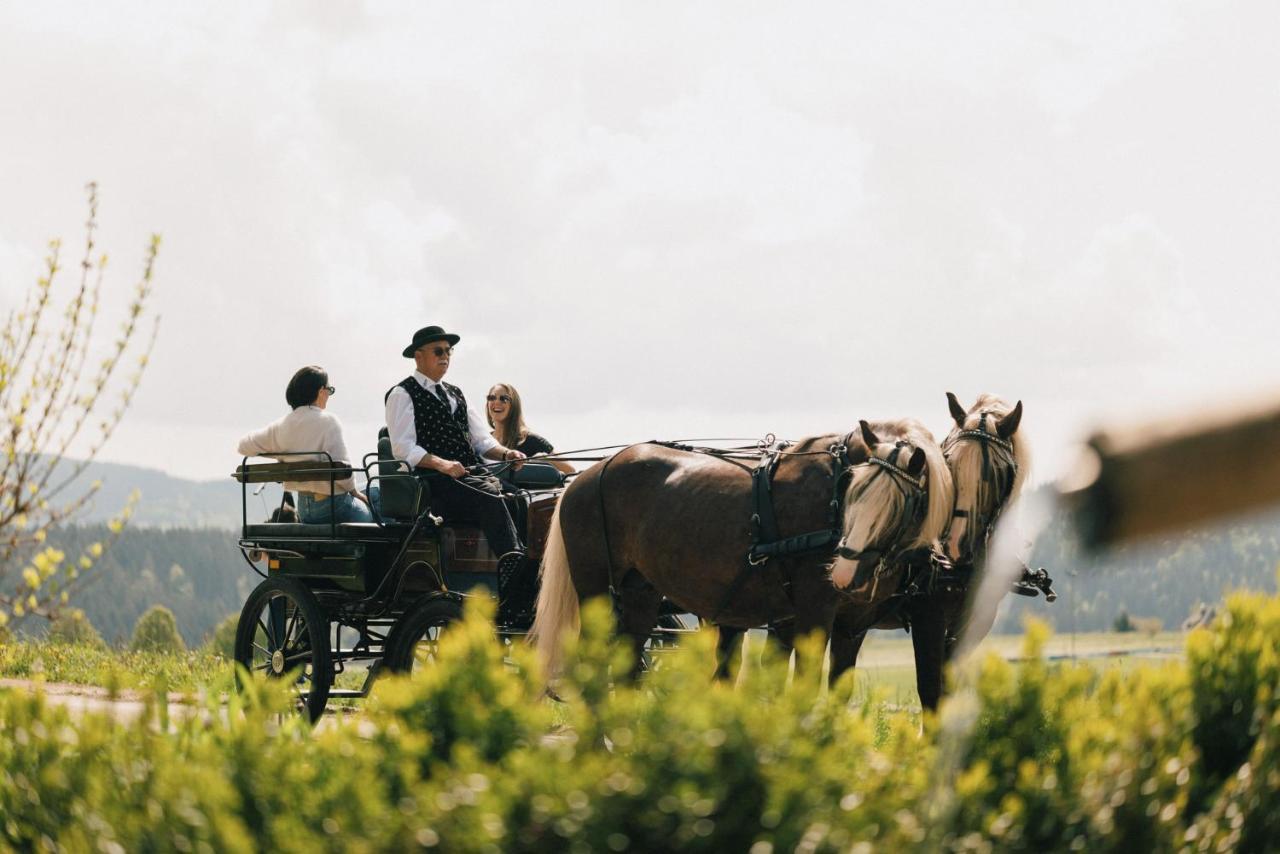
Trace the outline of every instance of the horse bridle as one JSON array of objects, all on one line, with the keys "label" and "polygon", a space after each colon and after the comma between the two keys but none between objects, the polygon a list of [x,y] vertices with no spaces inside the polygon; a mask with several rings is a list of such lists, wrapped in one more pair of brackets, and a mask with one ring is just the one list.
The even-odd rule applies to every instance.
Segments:
[{"label": "horse bridle", "polygon": [[[989,410],[982,410],[978,428],[974,430],[961,430],[948,440],[943,449],[944,456],[957,443],[965,440],[979,442],[982,455],[982,476],[983,483],[995,478],[1001,495],[990,514],[981,514],[976,507],[974,513],[953,506],[952,521],[956,518],[967,518],[974,522],[964,534],[967,542],[985,542],[990,536],[998,519],[1012,492],[1019,471],[1013,442],[987,430],[987,423],[992,414]],[[993,448],[1003,452],[1005,466],[999,471],[993,461]],[[973,558],[973,549],[963,552],[958,548],[956,552],[962,554],[962,558],[956,561],[957,565],[964,562],[963,555]],[[942,537],[944,543],[950,538],[950,522]],[[959,501],[959,489],[955,493],[955,502]],[[981,535],[975,540],[975,533],[979,530]]]},{"label": "horse bridle", "polygon": [[910,443],[904,440],[897,440],[887,459],[883,459],[875,455],[872,448],[870,458],[861,465],[874,465],[880,467],[871,477],[882,472],[886,472],[893,477],[893,483],[902,491],[905,504],[902,526],[892,544],[886,549],[865,548],[861,550],[852,549],[846,545],[847,535],[841,536],[835,551],[838,556],[847,560],[859,560],[869,558],[877,558],[884,559],[886,550],[891,552],[905,532],[908,520],[917,521],[923,516],[927,505],[925,498],[925,479],[923,475],[917,479],[897,465],[898,457],[904,448],[913,447]]}]

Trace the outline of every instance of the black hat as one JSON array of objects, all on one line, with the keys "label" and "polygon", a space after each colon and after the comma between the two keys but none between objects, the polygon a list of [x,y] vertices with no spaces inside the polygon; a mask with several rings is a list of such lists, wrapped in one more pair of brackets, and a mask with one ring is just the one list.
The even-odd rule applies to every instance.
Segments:
[{"label": "black hat", "polygon": [[407,358],[412,358],[416,350],[428,343],[441,340],[445,340],[452,346],[457,344],[460,340],[460,336],[445,332],[442,327],[431,325],[423,328],[414,333],[411,344],[405,348],[402,355]]}]

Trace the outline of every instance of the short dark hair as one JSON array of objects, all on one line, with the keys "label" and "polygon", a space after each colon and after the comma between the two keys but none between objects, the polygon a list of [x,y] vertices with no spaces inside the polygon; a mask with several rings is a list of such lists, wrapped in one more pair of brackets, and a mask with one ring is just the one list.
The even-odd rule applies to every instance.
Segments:
[{"label": "short dark hair", "polygon": [[286,399],[289,405],[294,409],[313,404],[318,397],[320,391],[329,384],[327,372],[315,365],[301,368],[292,377],[286,389]]}]

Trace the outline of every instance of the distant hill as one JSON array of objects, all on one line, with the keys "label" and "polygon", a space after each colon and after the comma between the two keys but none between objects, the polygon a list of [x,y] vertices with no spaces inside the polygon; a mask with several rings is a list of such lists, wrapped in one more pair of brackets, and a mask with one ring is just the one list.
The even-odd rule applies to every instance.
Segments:
[{"label": "distant hill", "polygon": [[[76,521],[85,524],[101,523],[118,514],[133,490],[137,489],[141,495],[130,525],[137,528],[238,528],[241,520],[241,487],[228,476],[223,480],[195,481],[171,476],[159,470],[124,464],[94,462],[88,466],[68,495],[83,494],[94,480],[100,480],[103,484],[84,514],[77,517]],[[269,494],[278,501],[279,487],[272,485],[259,497],[250,496],[250,519],[269,516],[265,500]]]},{"label": "distant hill", "polygon": [[[241,487],[233,481],[189,481],[146,468],[114,464],[93,464],[84,485],[101,478],[103,486],[83,525],[52,533],[49,541],[71,552],[105,535],[99,524],[117,513],[134,487],[143,493],[135,518],[98,567],[100,578],[76,600],[107,639],[126,639],[136,618],[150,605],[162,602],[173,610],[188,641],[197,642],[224,616],[237,611],[258,579],[245,564],[236,545],[241,513]],[[1057,603],[1008,595],[994,630],[998,632],[1018,632],[1026,615],[1046,620],[1059,632],[1108,630],[1122,610],[1131,617],[1159,618],[1166,629],[1177,629],[1200,602],[1215,603],[1230,589],[1249,588],[1275,592],[1280,554],[1280,510],[1095,556],[1082,554],[1062,513],[1037,538],[1028,563],[1049,568],[1059,595]],[[249,496],[249,519],[264,520],[280,494],[273,484],[260,496]]]},{"label": "distant hill", "polygon": [[1057,632],[1109,630],[1120,613],[1160,620],[1165,629],[1176,630],[1201,603],[1215,604],[1232,590],[1249,589],[1275,593],[1280,562],[1280,511],[1274,510],[1226,521],[1215,526],[1120,547],[1095,555],[1082,551],[1063,513],[1054,514],[1052,522],[1037,536],[1027,563],[1048,568],[1060,597],[1052,605],[1039,598],[1007,597],[994,631],[1004,633],[1019,632],[1026,615],[1051,623]]}]

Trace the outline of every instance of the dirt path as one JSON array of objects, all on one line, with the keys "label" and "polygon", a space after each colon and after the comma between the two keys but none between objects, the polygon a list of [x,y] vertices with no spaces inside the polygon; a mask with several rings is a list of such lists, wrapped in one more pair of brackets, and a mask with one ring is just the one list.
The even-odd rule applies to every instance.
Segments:
[{"label": "dirt path", "polygon": [[[108,714],[116,720],[131,721],[141,717],[145,711],[149,696],[146,692],[131,690],[118,690],[114,696],[105,688],[87,685],[4,678],[0,680],[0,690],[9,689],[33,693],[40,691],[51,705],[62,706],[76,713],[93,712]],[[169,714],[174,717],[185,716],[195,713],[198,707],[192,704],[186,695],[171,691],[167,696]]]}]

